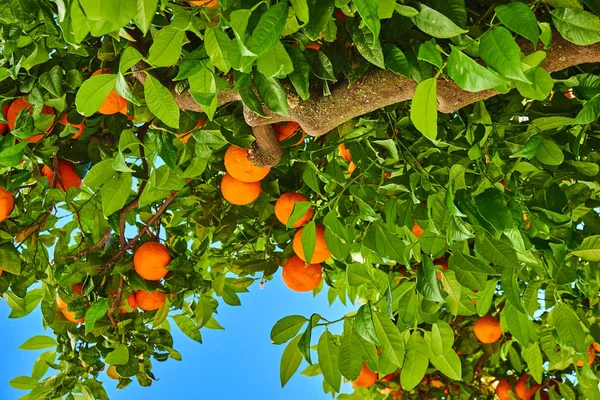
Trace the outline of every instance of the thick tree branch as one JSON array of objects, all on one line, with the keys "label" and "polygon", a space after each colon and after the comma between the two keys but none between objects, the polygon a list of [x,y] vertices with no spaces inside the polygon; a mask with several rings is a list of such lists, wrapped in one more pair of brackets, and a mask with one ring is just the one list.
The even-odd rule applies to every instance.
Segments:
[{"label": "thick tree branch", "polygon": [[271,167],[277,165],[283,155],[283,149],[275,133],[272,125],[253,126],[252,131],[256,139],[256,140],[251,146],[249,158],[254,164],[260,167]]}]

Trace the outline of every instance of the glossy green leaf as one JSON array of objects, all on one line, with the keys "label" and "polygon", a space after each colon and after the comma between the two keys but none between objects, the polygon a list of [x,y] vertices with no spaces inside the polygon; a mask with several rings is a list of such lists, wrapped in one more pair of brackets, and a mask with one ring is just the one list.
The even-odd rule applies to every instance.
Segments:
[{"label": "glossy green leaf", "polygon": [[288,13],[288,2],[278,2],[262,15],[248,43],[248,49],[257,55],[260,55],[273,48],[279,40],[287,19]]},{"label": "glossy green leaf", "polygon": [[148,74],[144,86],[144,93],[146,102],[151,112],[164,123],[169,126],[175,128],[179,128],[179,121],[180,111],[170,91],[163,86],[158,80],[151,75]]},{"label": "glossy green leaf", "polygon": [[452,38],[468,31],[462,29],[458,26],[450,19],[443,14],[421,3],[418,15],[411,17],[411,21],[422,31],[436,38]]},{"label": "glossy green leaf", "polygon": [[109,309],[107,304],[106,299],[99,299],[90,306],[87,310],[85,314],[85,328],[86,334],[94,330],[96,322],[106,315]]},{"label": "glossy green leaf", "polygon": [[341,383],[341,376],[338,365],[339,353],[339,347],[334,342],[333,336],[329,331],[325,331],[320,338],[317,347],[319,365],[322,371],[324,379],[329,383],[335,392],[339,392]]},{"label": "glossy green leaf", "polygon": [[270,335],[271,339],[274,344],[281,344],[286,342],[292,338],[297,335],[297,334],[304,324],[308,321],[305,317],[298,315],[290,315],[292,316],[287,316],[279,320],[274,326],[271,331]]},{"label": "glossy green leaf", "polygon": [[437,78],[431,78],[421,82],[417,87],[413,96],[410,114],[411,119],[414,125],[424,136],[433,141],[435,141],[437,137]]},{"label": "glossy green leaf", "polygon": [[520,53],[520,49],[508,30],[502,27],[495,27],[481,37],[481,42],[479,47],[481,58],[485,61],[488,66],[507,78],[528,83],[531,81],[526,77],[521,68]]},{"label": "glossy green leaf", "polygon": [[554,25],[561,35],[567,40],[581,46],[591,45],[600,41],[600,18],[597,16],[581,9],[575,8],[557,8],[551,11],[552,19]]},{"label": "glossy green leaf", "polygon": [[417,386],[422,380],[426,373],[429,362],[429,353],[427,344],[419,332],[415,331],[411,335],[406,344],[406,356],[403,368],[402,367],[400,381],[404,390],[411,390]]},{"label": "glossy green leaf", "polygon": [[299,335],[291,341],[286,347],[284,351],[281,359],[280,368],[280,383],[283,388],[289,380],[294,374],[296,372],[302,361],[302,355],[299,350],[298,347],[301,336]]},{"label": "glossy green leaf", "polygon": [[497,75],[487,69],[456,48],[453,48],[447,63],[447,70],[448,74],[458,86],[467,91],[472,92],[479,92],[503,85],[506,81]]},{"label": "glossy green leaf", "polygon": [[54,348],[58,345],[54,338],[48,336],[38,335],[39,336],[34,336],[28,339],[22,344],[19,347],[19,349],[24,350],[39,350],[49,348]]},{"label": "glossy green leaf", "polygon": [[526,4],[519,2],[515,2],[496,7],[495,10],[496,15],[502,24],[512,31],[532,41],[535,47],[537,44],[539,37],[539,31],[537,19],[534,13]]},{"label": "glossy green leaf", "polygon": [[101,74],[94,76],[84,82],[79,89],[76,96],[75,103],[79,112],[85,116],[90,116],[96,112],[101,106],[106,98],[115,87],[116,79],[116,75],[112,74]]}]

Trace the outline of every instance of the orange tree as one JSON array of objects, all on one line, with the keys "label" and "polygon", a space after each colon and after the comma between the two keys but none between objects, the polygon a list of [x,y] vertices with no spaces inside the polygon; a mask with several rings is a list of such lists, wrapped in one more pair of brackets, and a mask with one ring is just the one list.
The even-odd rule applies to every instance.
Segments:
[{"label": "orange tree", "polygon": [[281,384],[285,384],[304,362],[304,373],[323,380],[324,391],[335,395],[344,380],[353,382],[354,392],[339,399],[499,398],[504,399],[600,399],[596,342],[600,342],[599,124],[600,106],[600,2],[596,0],[420,0],[222,0],[185,2],[165,0],[8,0],[0,6],[1,67],[0,214],[0,293],[17,319],[40,307],[44,325],[56,334],[27,339],[23,349],[45,349],[30,376],[16,377],[10,384],[30,392],[27,398],[107,398],[101,382],[114,377],[121,389],[135,380],[142,386],[152,385],[152,363],[181,359],[169,330],[178,329],[200,343],[202,329],[217,329],[216,307],[240,305],[240,294],[281,278],[293,291],[326,291],[330,301],[355,304],[355,311],[330,322],[317,314],[282,318],[273,328],[271,340],[282,347]]}]

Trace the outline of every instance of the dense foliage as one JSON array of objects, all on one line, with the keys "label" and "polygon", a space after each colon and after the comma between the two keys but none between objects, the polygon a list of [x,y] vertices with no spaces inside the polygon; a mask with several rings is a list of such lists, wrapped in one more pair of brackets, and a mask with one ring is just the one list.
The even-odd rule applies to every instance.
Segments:
[{"label": "dense foliage", "polygon": [[[0,146],[1,187],[0,200],[0,293],[12,310],[10,318],[21,318],[41,306],[43,322],[57,337],[32,337],[21,346],[27,350],[45,349],[29,376],[15,378],[10,385],[30,392],[23,399],[65,398],[106,399],[106,371],[123,389],[135,379],[141,386],[151,386],[153,363],[182,359],[169,331],[179,329],[199,343],[202,329],[222,329],[215,317],[218,307],[241,305],[240,294],[281,278],[280,267],[296,253],[309,260],[325,253],[325,262],[306,268],[295,263],[293,289],[326,291],[330,302],[354,303],[357,311],[331,322],[318,315],[285,317],[272,330],[273,343],[282,344],[281,381],[283,386],[305,362],[304,374],[323,379],[323,391],[336,395],[344,378],[354,383],[356,391],[339,399],[493,398],[497,384],[500,398],[600,399],[595,343],[600,343],[600,165],[600,67],[600,19],[599,0],[492,1],[448,0],[225,0],[185,2],[161,0],[7,0],[0,4],[0,96],[4,102]],[[310,99],[325,99],[383,69],[408,83],[395,89],[409,91],[413,101],[392,104],[388,81],[369,81],[371,98],[346,98],[338,102],[339,126],[325,136],[304,138],[292,129],[283,143],[283,155],[260,182],[241,183],[236,175],[220,188],[226,168],[234,176],[225,155],[231,144],[246,149],[255,141],[249,115],[293,116]],[[305,195],[291,203],[286,226],[275,216],[277,198],[290,191]],[[458,111],[438,115],[438,99],[465,100]],[[349,110],[382,103],[385,107],[358,117]],[[341,336],[329,332],[331,324],[344,324]],[[586,58],[572,55],[576,48],[585,48]]]}]

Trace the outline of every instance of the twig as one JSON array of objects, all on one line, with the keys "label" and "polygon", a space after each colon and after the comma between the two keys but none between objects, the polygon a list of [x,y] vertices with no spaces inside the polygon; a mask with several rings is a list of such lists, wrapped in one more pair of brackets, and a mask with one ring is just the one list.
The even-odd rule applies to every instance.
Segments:
[{"label": "twig", "polygon": [[109,227],[105,233],[105,234],[101,239],[101,240],[87,248],[75,255],[65,257],[68,259],[73,259],[77,260],[82,258],[86,255],[100,248],[106,244],[109,238],[112,231],[112,228]]},{"label": "twig", "polygon": [[111,306],[108,311],[108,316],[116,332],[118,331],[118,327],[113,315],[117,307],[120,305],[121,301],[120,302],[123,287],[124,285],[124,279],[122,275],[120,276],[119,285],[117,291],[113,296],[113,302]]},{"label": "twig", "polygon": [[474,369],[474,376],[475,378],[479,378],[483,371],[484,366],[490,355],[486,353],[484,353],[478,360],[476,365]]}]

